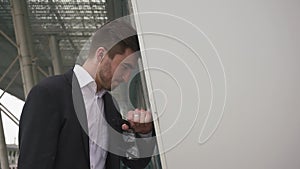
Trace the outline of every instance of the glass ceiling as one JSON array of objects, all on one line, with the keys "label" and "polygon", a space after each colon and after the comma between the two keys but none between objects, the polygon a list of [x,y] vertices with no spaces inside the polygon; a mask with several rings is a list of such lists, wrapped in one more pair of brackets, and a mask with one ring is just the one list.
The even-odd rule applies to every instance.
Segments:
[{"label": "glass ceiling", "polygon": [[[106,0],[26,0],[29,18],[29,23],[31,28],[32,38],[36,60],[36,64],[45,72],[49,72],[48,68],[52,66],[49,45],[49,36],[54,35],[58,41],[59,46],[62,59],[63,69],[64,71],[73,66],[80,51],[87,39],[91,36],[94,31],[109,20],[108,12],[110,12],[108,9]],[[0,30],[10,37],[15,42],[15,37],[11,11],[11,7],[10,0],[0,0]],[[0,57],[5,59],[0,64],[0,77],[17,55],[16,48],[9,43],[4,37],[0,35]],[[20,73],[12,85],[8,90],[10,93],[14,94],[20,98],[24,98],[22,90],[23,87]],[[6,75],[9,77],[13,77],[19,69],[19,65],[17,62],[13,67],[11,72]],[[5,78],[0,82],[0,88],[5,89],[12,78]],[[39,79],[40,79],[46,76],[39,72]]]}]

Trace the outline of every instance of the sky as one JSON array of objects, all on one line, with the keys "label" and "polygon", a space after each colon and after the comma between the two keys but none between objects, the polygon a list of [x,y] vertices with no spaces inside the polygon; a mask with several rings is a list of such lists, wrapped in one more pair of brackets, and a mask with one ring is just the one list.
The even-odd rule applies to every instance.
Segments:
[{"label": "sky", "polygon": [[[6,93],[1,97],[0,101],[2,105],[3,104],[11,113],[13,113],[19,120],[24,103],[25,102],[8,93]],[[18,144],[18,126],[14,123],[2,112],[1,115],[2,116],[4,132],[5,136],[6,144]],[[3,90],[0,89],[0,95],[2,94]]]}]

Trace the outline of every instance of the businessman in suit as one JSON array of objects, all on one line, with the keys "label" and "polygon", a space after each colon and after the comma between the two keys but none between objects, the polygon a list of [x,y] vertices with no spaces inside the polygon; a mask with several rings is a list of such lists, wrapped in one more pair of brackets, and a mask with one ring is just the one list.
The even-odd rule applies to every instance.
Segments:
[{"label": "businessman in suit", "polygon": [[138,149],[147,149],[147,151],[152,151],[154,145],[153,141],[143,141],[154,134],[151,113],[145,110],[137,109],[128,112],[127,117],[127,121],[123,120],[114,103],[112,97],[108,92],[118,86],[120,83],[128,81],[132,69],[136,67],[138,56],[134,53],[139,50],[138,39],[135,30],[123,21],[113,21],[103,26],[94,33],[89,51],[88,57],[82,66],[76,65],[70,70],[64,74],[47,78],[42,81],[31,90],[26,100],[22,113],[20,122],[19,135],[20,152],[18,164],[18,169],[119,169],[121,160],[127,166],[134,169],[140,169],[146,167],[151,157],[147,155],[137,158],[126,158],[126,144],[122,139],[122,131],[133,131],[143,144],[138,144]]}]

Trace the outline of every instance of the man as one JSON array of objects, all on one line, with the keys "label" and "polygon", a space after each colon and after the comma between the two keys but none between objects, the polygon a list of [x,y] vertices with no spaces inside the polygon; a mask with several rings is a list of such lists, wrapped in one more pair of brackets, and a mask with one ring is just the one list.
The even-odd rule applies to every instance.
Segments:
[{"label": "man", "polygon": [[[136,65],[138,56],[133,53],[139,50],[137,35],[133,28],[125,23],[120,21],[113,21],[100,28],[94,35],[91,44],[88,57],[83,66],[76,65],[73,69],[62,75],[47,78],[34,87],[29,94],[26,101],[21,115],[19,135],[20,151],[18,167],[20,169],[120,169],[120,161],[131,168],[143,168],[148,164],[150,157],[134,159],[126,158],[125,144],[121,136],[122,131],[133,130],[137,137],[147,137],[153,134],[152,116],[150,112],[138,109],[128,112],[127,117],[128,122],[122,119],[113,102],[112,97],[108,92],[118,86],[121,82],[128,82],[131,71]],[[144,146],[151,150],[154,146],[145,141],[143,145],[139,144],[139,148],[143,149]]]}]

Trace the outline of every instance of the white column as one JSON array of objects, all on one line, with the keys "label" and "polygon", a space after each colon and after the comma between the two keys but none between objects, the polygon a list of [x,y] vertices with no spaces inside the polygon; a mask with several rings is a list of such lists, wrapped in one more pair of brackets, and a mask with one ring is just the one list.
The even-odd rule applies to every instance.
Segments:
[{"label": "white column", "polygon": [[49,45],[52,61],[53,68],[54,70],[54,74],[57,75],[64,73],[62,71],[62,67],[60,51],[57,39],[56,38],[54,35],[51,35],[49,38]]},{"label": "white column", "polygon": [[12,11],[14,26],[16,38],[16,40],[18,47],[18,51],[20,55],[20,65],[22,76],[24,91],[25,97],[26,97],[28,93],[33,86],[34,85],[34,81],[32,69],[32,56],[31,56],[33,49],[29,48],[32,47],[30,40],[28,30],[29,32],[29,26],[28,19],[26,19],[27,14],[25,13],[27,12],[26,3],[24,0],[11,0]]}]

